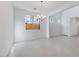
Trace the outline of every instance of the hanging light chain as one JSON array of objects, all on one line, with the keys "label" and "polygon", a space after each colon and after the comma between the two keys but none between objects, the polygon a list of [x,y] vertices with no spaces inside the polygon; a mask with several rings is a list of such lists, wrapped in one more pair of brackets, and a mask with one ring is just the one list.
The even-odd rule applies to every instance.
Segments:
[{"label": "hanging light chain", "polygon": [[42,11],[43,4],[42,6],[43,1],[41,1],[41,15],[42,17],[42,13],[43,9]]}]

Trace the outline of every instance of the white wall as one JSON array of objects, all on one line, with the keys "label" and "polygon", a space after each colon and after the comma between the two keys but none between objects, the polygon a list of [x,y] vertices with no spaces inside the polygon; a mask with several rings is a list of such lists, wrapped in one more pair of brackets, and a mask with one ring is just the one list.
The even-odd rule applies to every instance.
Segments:
[{"label": "white wall", "polygon": [[44,21],[46,22],[41,23],[40,26],[40,30],[25,30],[24,27],[25,15],[34,15],[35,13],[25,10],[17,8],[15,8],[15,41],[18,42],[28,40],[37,39],[42,38],[46,38],[47,36],[47,31],[46,33],[47,30],[46,25],[47,27],[46,20]]},{"label": "white wall", "polygon": [[77,24],[78,24],[78,35],[79,33],[79,20]]},{"label": "white wall", "polygon": [[77,25],[78,27],[77,23],[77,19],[70,19],[70,36],[73,36],[78,34],[78,28]]},{"label": "white wall", "polygon": [[78,24],[78,35],[79,33],[79,20],[77,24]]},{"label": "white wall", "polygon": [[70,33],[70,23],[69,25],[70,21],[69,18],[64,15],[66,13],[62,14],[62,31],[63,35],[68,35],[69,37]]},{"label": "white wall", "polygon": [[[52,16],[52,20],[55,20],[54,23],[50,22],[50,25],[49,26],[51,27],[49,29],[50,29],[50,37],[51,35],[54,36],[54,35],[57,35],[57,34],[60,35],[60,34],[63,34],[63,35],[73,36],[78,34],[78,27],[77,27],[77,23],[76,23],[77,22],[76,19],[71,19],[72,17],[79,17],[79,5],[78,6],[72,7],[73,8],[67,9],[67,10],[60,12],[54,15],[51,15]],[[60,28],[60,25],[57,26],[57,24],[55,25],[56,22],[55,21],[57,21],[54,17],[56,17],[57,19],[60,19],[59,17],[57,17],[57,15],[59,16],[61,15],[61,29],[59,29]],[[61,13],[63,14],[61,15]],[[62,29],[62,31],[60,31]],[[59,14],[59,15],[58,14]],[[58,28],[59,27],[59,28]],[[61,32],[61,33],[60,33]]]},{"label": "white wall", "polygon": [[76,21],[78,29],[78,35],[79,33],[79,19],[76,20]]},{"label": "white wall", "polygon": [[62,27],[61,18],[62,14],[59,13],[59,14],[54,15],[49,17],[50,22],[49,23],[49,28],[50,36],[57,36],[62,34]]},{"label": "white wall", "polygon": [[[70,36],[77,35],[78,31],[77,33],[77,29],[76,26],[78,25],[74,25],[75,21],[74,23],[75,20],[72,21],[70,18],[73,17],[79,17],[79,5],[74,7],[64,11],[63,14],[62,18],[63,24],[64,25],[66,25],[62,27],[64,27],[64,31],[63,34]],[[72,23],[71,24],[71,22],[72,22]],[[72,25],[73,25],[73,26],[72,27]]]},{"label": "white wall", "polygon": [[13,8],[10,2],[1,2],[0,0],[0,56],[7,56],[9,52],[13,42]]}]

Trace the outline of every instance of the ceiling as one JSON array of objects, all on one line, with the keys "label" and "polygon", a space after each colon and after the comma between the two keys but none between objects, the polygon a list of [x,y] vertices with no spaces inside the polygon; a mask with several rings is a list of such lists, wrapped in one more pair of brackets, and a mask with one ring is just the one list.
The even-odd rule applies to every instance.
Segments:
[{"label": "ceiling", "polygon": [[[47,14],[51,14],[52,12],[52,14],[57,12],[71,7],[75,5],[79,4],[79,1],[43,1],[42,12],[42,13]],[[13,4],[15,7],[27,10],[34,12],[38,12],[39,14],[41,11],[41,2],[39,1],[16,1],[14,2],[13,3]],[[33,9],[36,8],[36,10]]]}]

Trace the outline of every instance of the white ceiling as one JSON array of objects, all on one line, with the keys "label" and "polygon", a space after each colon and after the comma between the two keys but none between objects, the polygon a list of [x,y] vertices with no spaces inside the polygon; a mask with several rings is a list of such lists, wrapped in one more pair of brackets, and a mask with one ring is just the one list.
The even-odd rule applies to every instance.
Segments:
[{"label": "white ceiling", "polygon": [[[69,8],[75,5],[79,4],[79,1],[50,1],[46,2],[48,1],[43,1],[43,6],[42,10],[44,14],[49,14],[54,13],[58,11],[65,10],[63,9]],[[40,14],[41,10],[41,2],[39,1],[15,1],[17,2],[13,2],[13,4],[15,7],[27,10],[35,12],[39,12]],[[38,8],[36,10],[32,9],[34,8]]]}]

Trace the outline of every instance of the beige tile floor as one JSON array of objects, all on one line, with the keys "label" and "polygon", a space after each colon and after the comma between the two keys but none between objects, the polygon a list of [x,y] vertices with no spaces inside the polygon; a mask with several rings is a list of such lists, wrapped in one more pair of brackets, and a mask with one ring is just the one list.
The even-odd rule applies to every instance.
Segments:
[{"label": "beige tile floor", "polygon": [[12,57],[79,57],[79,35],[77,36],[71,37],[63,36],[53,37],[49,39],[40,39],[36,40],[26,41],[14,44],[14,46],[11,51],[9,56]]}]

